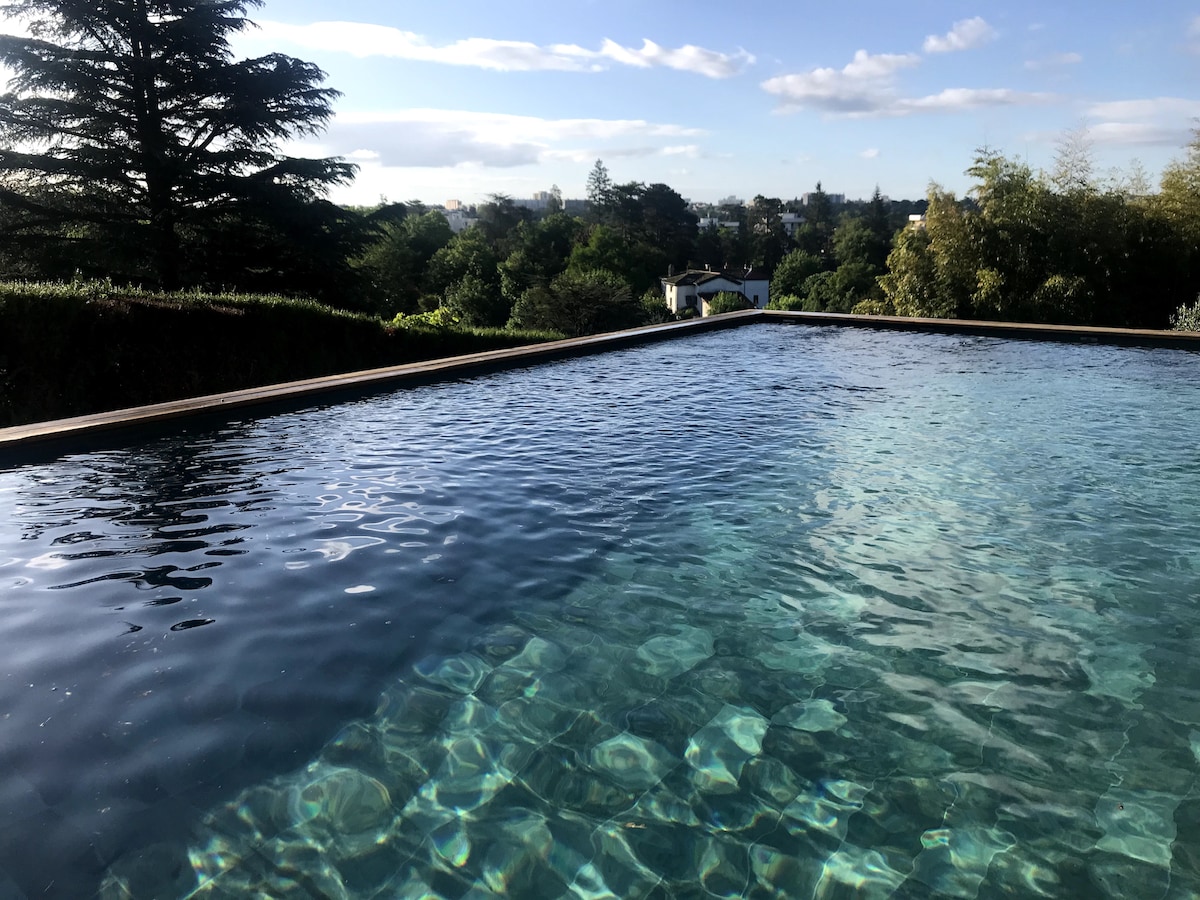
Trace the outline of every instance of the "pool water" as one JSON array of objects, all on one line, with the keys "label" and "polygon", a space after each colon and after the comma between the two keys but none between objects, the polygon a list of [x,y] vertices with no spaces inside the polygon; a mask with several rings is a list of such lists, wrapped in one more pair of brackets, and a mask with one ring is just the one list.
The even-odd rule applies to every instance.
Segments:
[{"label": "pool water", "polygon": [[192,425],[124,447],[0,470],[0,822],[0,897],[817,897],[1185,897],[1200,892],[1200,610],[1200,358],[1196,354],[847,329],[762,325],[219,426]]}]

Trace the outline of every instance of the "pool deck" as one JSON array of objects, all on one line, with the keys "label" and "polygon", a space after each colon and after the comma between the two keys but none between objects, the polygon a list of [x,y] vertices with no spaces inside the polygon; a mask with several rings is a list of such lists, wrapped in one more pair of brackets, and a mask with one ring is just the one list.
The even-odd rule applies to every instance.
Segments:
[{"label": "pool deck", "polygon": [[297,381],[0,429],[0,452],[41,443],[78,439],[101,432],[266,404],[302,406],[309,397],[336,394],[365,394],[388,388],[434,382],[462,375],[502,370],[676,338],[702,332],[766,322],[979,335],[1024,339],[1200,350],[1200,333],[879,316],[751,310],[724,315],[590,336]]}]

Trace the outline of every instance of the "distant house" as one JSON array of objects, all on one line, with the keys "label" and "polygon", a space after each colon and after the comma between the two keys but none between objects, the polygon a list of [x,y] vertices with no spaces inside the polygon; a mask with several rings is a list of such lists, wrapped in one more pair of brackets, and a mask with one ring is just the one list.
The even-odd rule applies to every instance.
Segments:
[{"label": "distant house", "polygon": [[806,220],[804,216],[800,214],[792,212],[784,212],[781,216],[781,224],[784,231],[789,237],[793,237],[796,231],[804,224]]},{"label": "distant house", "polygon": [[926,215],[922,214],[911,214],[908,218],[908,229],[916,231],[924,231],[926,228]]},{"label": "distant house", "polygon": [[[438,210],[445,216],[452,232],[457,234],[476,223],[479,220],[473,216],[465,209],[460,205],[453,207],[448,206]],[[457,204],[458,200],[449,202]]]},{"label": "distant house", "polygon": [[710,229],[727,228],[733,231],[738,231],[740,228],[740,222],[733,220],[723,221],[716,217],[702,217],[698,219],[698,229],[703,230]]},{"label": "distant house", "polygon": [[737,272],[705,270],[689,270],[679,275],[673,275],[662,279],[665,303],[670,310],[677,314],[688,308],[695,309],[702,315],[708,315],[708,302],[719,293],[728,292],[739,294],[746,298],[754,308],[765,308],[769,301],[769,279],[764,273],[751,269]]}]

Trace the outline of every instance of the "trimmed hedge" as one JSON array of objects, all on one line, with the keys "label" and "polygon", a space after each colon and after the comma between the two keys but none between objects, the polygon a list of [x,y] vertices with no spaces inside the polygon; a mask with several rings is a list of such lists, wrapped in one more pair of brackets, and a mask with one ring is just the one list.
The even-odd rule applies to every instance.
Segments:
[{"label": "trimmed hedge", "polygon": [[556,334],[482,329],[398,329],[370,316],[337,310],[309,300],[274,296],[149,292],[102,283],[64,284],[0,282],[0,427],[73,416],[321,376],[515,346],[558,338]]}]

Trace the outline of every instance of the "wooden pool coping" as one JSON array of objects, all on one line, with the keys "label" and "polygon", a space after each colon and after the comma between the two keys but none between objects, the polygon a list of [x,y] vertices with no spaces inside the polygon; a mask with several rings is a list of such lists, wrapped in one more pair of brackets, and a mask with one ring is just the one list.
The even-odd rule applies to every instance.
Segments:
[{"label": "wooden pool coping", "polygon": [[996,336],[1010,338],[1200,350],[1200,333],[885,316],[752,310],[730,314],[486,352],[353,372],[61,419],[32,423],[0,429],[0,451],[44,442],[67,440],[105,431],[155,423],[195,415],[219,413],[255,405],[297,403],[308,397],[338,393],[366,393],[402,385],[434,382],[464,374],[476,374],[590,354],[748,324],[770,322]]}]

